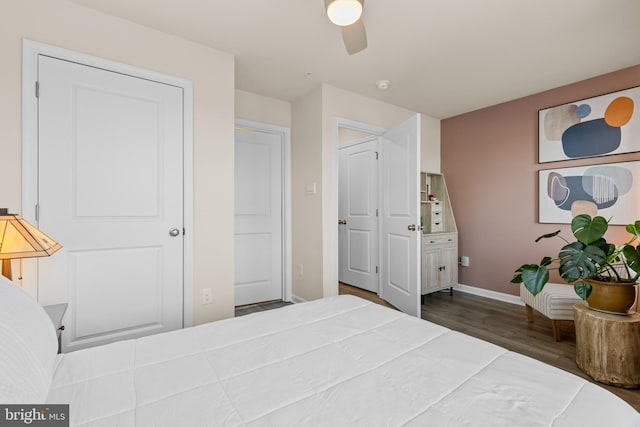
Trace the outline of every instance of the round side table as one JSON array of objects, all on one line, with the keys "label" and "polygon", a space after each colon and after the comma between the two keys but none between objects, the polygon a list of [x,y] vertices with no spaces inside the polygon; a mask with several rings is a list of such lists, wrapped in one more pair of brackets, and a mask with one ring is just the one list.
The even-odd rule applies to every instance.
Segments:
[{"label": "round side table", "polygon": [[636,313],[624,316],[605,313],[592,310],[584,303],[577,303],[573,307],[576,335],[576,363],[582,370],[596,381],[625,388],[640,388],[640,314]]}]

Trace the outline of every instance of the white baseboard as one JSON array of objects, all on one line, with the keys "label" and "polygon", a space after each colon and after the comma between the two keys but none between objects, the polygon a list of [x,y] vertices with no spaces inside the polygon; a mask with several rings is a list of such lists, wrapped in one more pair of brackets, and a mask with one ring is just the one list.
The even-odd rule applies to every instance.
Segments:
[{"label": "white baseboard", "polygon": [[467,285],[461,284],[454,285],[454,289],[463,292],[488,298],[505,302],[517,305],[524,306],[524,304],[519,296],[512,295]]},{"label": "white baseboard", "polygon": [[306,300],[302,298],[295,295],[292,295],[291,300],[294,303],[301,303],[306,302]]}]

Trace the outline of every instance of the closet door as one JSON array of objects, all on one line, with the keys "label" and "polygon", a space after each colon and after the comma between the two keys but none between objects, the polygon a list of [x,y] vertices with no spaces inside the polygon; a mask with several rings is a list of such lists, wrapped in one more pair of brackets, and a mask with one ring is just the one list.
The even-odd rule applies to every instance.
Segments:
[{"label": "closet door", "polygon": [[247,128],[235,128],[235,228],[234,232],[235,252],[235,306],[267,301],[282,299],[283,288],[283,143],[281,135]]},{"label": "closet door", "polygon": [[378,195],[378,141],[374,139],[339,149],[339,261],[340,271],[339,280],[344,283],[378,293]]},{"label": "closet door", "polygon": [[181,328],[183,324],[183,95],[181,88],[85,65],[39,55],[38,147],[39,226],[64,246],[55,256],[39,261],[39,297],[44,303],[65,302],[69,304],[62,344],[64,351]]}]

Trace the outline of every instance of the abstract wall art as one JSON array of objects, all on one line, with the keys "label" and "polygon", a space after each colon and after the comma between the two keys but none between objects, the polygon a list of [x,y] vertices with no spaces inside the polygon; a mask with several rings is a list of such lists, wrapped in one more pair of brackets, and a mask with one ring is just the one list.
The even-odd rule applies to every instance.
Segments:
[{"label": "abstract wall art", "polygon": [[539,163],[633,152],[640,151],[640,86],[617,92],[553,107],[539,110]]},{"label": "abstract wall art", "polygon": [[600,215],[610,220],[610,224],[625,225],[633,222],[640,217],[640,182],[635,182],[640,180],[640,161],[627,162],[544,170],[539,170],[539,223],[570,223],[573,216],[582,213],[587,213],[592,216]]}]

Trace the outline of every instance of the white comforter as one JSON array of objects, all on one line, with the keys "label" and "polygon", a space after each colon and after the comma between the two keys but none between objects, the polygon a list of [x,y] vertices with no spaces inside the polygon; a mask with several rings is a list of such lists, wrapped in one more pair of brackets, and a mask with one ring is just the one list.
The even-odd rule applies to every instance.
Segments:
[{"label": "white comforter", "polygon": [[62,355],[58,358],[48,399],[48,403],[70,403],[72,426],[208,426],[212,425],[335,426],[388,426],[405,425],[428,426],[640,426],[640,415],[623,401],[607,391],[576,376],[491,344],[350,296],[340,296],[130,341],[126,341]]}]

